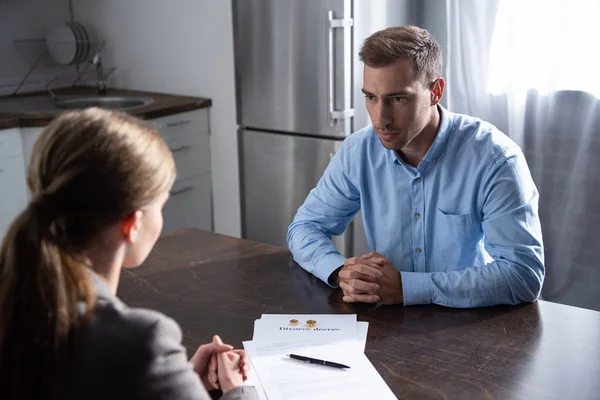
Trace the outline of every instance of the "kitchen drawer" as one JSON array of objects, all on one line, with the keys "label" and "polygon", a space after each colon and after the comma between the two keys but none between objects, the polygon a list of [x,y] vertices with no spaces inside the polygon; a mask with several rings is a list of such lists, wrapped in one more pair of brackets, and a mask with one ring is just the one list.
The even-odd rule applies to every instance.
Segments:
[{"label": "kitchen drawer", "polygon": [[155,129],[167,140],[173,139],[173,138],[198,134],[208,135],[209,131],[209,123],[208,110],[206,109],[197,110],[176,114],[151,120],[151,126]]},{"label": "kitchen drawer", "polygon": [[212,206],[211,183],[211,177],[210,173],[206,173],[191,179],[183,180],[176,182],[171,190],[170,197],[163,209],[164,224],[162,234],[187,227],[193,227],[206,230],[212,230]]},{"label": "kitchen drawer", "polygon": [[12,128],[10,129],[0,130],[0,159],[10,157],[18,156],[22,156],[22,151],[23,153],[21,138],[20,134],[20,130],[16,128]]},{"label": "kitchen drawer", "polygon": [[20,155],[16,157],[0,159],[0,240],[3,238],[6,231],[12,222],[17,216],[27,205],[26,186],[23,159]]},{"label": "kitchen drawer", "polygon": [[210,139],[207,133],[199,133],[189,136],[179,137],[172,137],[166,140],[173,154],[177,168],[177,180],[187,179],[210,171]]}]

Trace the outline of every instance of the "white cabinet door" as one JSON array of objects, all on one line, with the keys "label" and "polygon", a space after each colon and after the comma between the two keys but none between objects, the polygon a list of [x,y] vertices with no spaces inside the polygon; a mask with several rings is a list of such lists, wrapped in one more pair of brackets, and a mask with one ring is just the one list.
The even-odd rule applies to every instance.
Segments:
[{"label": "white cabinet door", "polygon": [[24,171],[22,142],[19,128],[0,130],[0,240],[3,238],[6,231],[16,216],[23,210],[27,203],[25,175]]},{"label": "white cabinet door", "polygon": [[26,171],[28,169],[34,144],[37,139],[43,131],[45,129],[42,127],[29,127],[27,128],[21,128],[22,149],[24,162]]},{"label": "white cabinet door", "polygon": [[151,126],[158,131],[168,144],[173,154],[177,168],[177,179],[171,191],[170,198],[164,208],[164,223],[163,234],[186,227],[193,227],[208,230],[213,230],[211,178],[210,173],[210,136],[208,109],[200,109],[154,119],[148,121]]},{"label": "white cabinet door", "polygon": [[0,159],[23,155],[21,141],[20,132],[19,128],[12,128],[10,129],[0,130]]},{"label": "white cabinet door", "polygon": [[150,120],[152,127],[161,133],[166,138],[170,137],[185,136],[202,133],[209,133],[209,122],[208,109],[199,109],[197,110],[190,111],[157,118]]},{"label": "white cabinet door", "polygon": [[25,207],[27,202],[25,176],[22,156],[0,159],[0,241],[4,236],[5,232],[16,217]]},{"label": "white cabinet door", "polygon": [[177,180],[187,179],[210,171],[210,152],[208,135],[194,135],[181,137],[171,138],[166,140],[173,155],[177,168]]},{"label": "white cabinet door", "polygon": [[202,175],[191,179],[177,181],[171,190],[169,199],[163,209],[164,224],[162,234],[167,233],[179,229],[187,227],[192,227],[207,230],[213,230],[212,221],[212,211],[211,182],[210,173],[206,173]]},{"label": "white cabinet door", "polygon": [[151,126],[158,131],[168,144],[173,154],[177,167],[177,180],[186,179],[200,175],[210,170],[210,143],[208,119],[208,111],[205,109],[201,109],[168,116],[151,120]]},{"label": "white cabinet door", "polygon": [[[45,128],[43,127],[29,127],[27,128],[21,128],[21,133],[22,147],[25,176],[26,178],[30,162],[34,144]],[[26,190],[26,194],[28,201],[31,197],[31,194],[28,188]]]}]

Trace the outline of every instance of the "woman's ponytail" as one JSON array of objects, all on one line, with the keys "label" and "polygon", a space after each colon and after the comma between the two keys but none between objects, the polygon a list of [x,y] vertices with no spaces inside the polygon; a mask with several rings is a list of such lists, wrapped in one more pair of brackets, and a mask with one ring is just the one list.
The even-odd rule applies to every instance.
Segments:
[{"label": "woman's ponytail", "polygon": [[51,208],[40,198],[35,198],[10,226],[0,249],[0,324],[3,328],[0,332],[0,386],[6,399],[33,399],[58,397],[63,383],[66,352],[75,329],[83,319],[80,310],[80,302],[86,303],[87,316],[92,311],[95,300],[93,288],[85,268],[87,263],[85,259],[71,250],[66,243],[61,244],[60,221],[56,220]]}]

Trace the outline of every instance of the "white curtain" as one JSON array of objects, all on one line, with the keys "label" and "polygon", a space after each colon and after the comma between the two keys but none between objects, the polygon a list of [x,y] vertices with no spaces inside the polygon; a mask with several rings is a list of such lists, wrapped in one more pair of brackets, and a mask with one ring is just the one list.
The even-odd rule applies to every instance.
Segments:
[{"label": "white curtain", "polygon": [[[547,273],[542,296],[546,300],[600,310],[600,153],[600,33],[598,18],[600,14],[600,0],[434,0],[421,3],[421,25],[431,31],[441,43],[445,54],[445,76],[447,80],[446,105],[452,111],[473,115],[491,122],[516,141],[523,149],[540,194],[540,213],[544,237]],[[445,14],[444,29],[437,22],[435,27],[429,21],[439,21],[439,13]]]}]

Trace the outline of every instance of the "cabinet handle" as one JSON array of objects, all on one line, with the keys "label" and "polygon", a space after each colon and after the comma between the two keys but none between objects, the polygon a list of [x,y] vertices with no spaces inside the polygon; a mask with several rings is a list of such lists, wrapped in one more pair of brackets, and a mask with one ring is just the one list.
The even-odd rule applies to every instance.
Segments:
[{"label": "cabinet handle", "polygon": [[195,187],[193,186],[187,186],[180,189],[170,191],[170,195],[173,196],[186,192],[190,191]]},{"label": "cabinet handle", "polygon": [[0,169],[0,173],[3,173],[4,171],[1,167]]},{"label": "cabinet handle", "polygon": [[179,121],[168,123],[167,122],[166,127],[173,127],[182,125],[186,125],[190,123],[192,121],[190,120],[181,120],[183,121]]},{"label": "cabinet handle", "polygon": [[184,145],[179,147],[170,149],[172,153],[175,153],[190,149],[193,147],[188,145]]},{"label": "cabinet handle", "polygon": [[156,129],[169,128],[175,127],[177,126],[186,125],[192,122],[190,121],[192,120],[183,120],[179,121],[171,122],[164,124],[157,123],[156,127],[158,128]]}]

